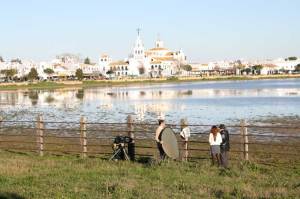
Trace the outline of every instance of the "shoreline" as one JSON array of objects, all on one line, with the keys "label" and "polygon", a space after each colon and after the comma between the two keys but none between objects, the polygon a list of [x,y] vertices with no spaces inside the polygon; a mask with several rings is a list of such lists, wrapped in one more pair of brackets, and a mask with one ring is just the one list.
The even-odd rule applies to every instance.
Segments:
[{"label": "shoreline", "polygon": [[199,77],[180,77],[170,78],[148,79],[132,79],[110,80],[97,80],[75,81],[69,81],[47,82],[35,82],[31,83],[27,82],[13,83],[0,83],[0,90],[8,90],[31,89],[48,89],[71,88],[84,88],[97,87],[116,86],[120,86],[143,85],[156,84],[177,83],[198,82],[221,81],[237,81],[256,80],[279,79],[285,79],[300,78],[300,74],[291,74],[289,75],[268,75],[246,76],[221,76]]}]

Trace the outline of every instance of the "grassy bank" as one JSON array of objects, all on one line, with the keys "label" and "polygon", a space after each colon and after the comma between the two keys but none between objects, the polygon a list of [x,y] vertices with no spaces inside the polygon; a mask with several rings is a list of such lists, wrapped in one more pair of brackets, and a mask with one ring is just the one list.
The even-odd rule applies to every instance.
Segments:
[{"label": "grassy bank", "polygon": [[299,196],[300,190],[299,177],[300,179],[300,168],[295,166],[285,167],[276,167],[266,166],[249,163],[236,163],[231,166],[230,170],[223,170],[215,167],[211,167],[209,161],[204,161],[196,163],[167,162],[160,164],[148,164],[124,162],[110,162],[94,158],[90,158],[83,160],[73,156],[51,156],[39,157],[34,154],[22,154],[0,151],[0,198],[16,198],[16,196],[27,198],[295,198]]},{"label": "grassy bank", "polygon": [[5,83],[0,84],[0,90],[7,90],[28,89],[50,89],[70,87],[86,88],[90,87],[101,86],[121,86],[134,85],[149,84],[172,83],[192,82],[205,81],[224,81],[245,80],[249,80],[272,79],[279,79],[296,78],[300,78],[300,75],[267,75],[265,76],[221,76],[199,77],[188,77],[172,78],[150,79],[141,79],[107,80],[101,80],[81,81],[83,82],[77,81],[72,81],[50,82],[24,83]]}]

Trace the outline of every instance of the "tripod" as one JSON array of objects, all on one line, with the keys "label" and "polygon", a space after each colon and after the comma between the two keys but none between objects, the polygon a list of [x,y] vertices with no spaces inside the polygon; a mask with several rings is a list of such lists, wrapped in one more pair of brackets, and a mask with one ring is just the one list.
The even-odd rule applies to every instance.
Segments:
[{"label": "tripod", "polygon": [[117,157],[119,157],[119,159],[127,160],[131,160],[130,159],[126,151],[125,146],[123,143],[121,144],[116,145],[118,146],[118,149],[114,150],[114,153],[109,160],[112,160],[116,158]]}]

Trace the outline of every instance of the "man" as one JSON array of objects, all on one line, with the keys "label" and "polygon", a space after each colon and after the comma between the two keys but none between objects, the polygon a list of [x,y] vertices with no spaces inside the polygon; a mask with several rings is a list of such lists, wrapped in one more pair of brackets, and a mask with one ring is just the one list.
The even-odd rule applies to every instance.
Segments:
[{"label": "man", "polygon": [[188,126],[187,120],[185,119],[181,119],[180,124],[181,122],[181,129],[180,136],[182,139],[183,140],[182,145],[183,149],[184,149],[182,154],[181,155],[182,160],[187,161],[188,159],[188,140],[190,136],[190,128]]},{"label": "man", "polygon": [[161,160],[165,159],[166,154],[165,153],[162,146],[161,135],[162,137],[162,132],[165,127],[165,121],[161,119],[158,120],[159,125],[156,131],[155,137],[156,143],[157,141],[157,146],[159,151]]},{"label": "man", "polygon": [[220,146],[221,152],[221,163],[224,168],[228,168],[228,159],[230,147],[229,137],[229,133],[224,124],[220,124],[219,126],[220,130],[220,133],[222,138],[222,142]]}]

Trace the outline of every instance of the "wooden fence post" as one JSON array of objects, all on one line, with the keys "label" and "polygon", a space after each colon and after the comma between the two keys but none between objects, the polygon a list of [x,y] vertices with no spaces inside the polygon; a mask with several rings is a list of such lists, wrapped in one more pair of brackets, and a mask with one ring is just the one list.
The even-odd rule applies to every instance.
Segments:
[{"label": "wooden fence post", "polygon": [[243,156],[246,161],[250,160],[249,159],[248,146],[248,133],[245,120],[243,120],[245,119],[241,120],[241,127],[242,143],[243,143],[242,146]]},{"label": "wooden fence post", "polygon": [[[4,117],[0,116],[0,131],[2,134],[2,124],[3,118]],[[0,140],[1,142],[1,138],[0,136]]]},{"label": "wooden fence post", "polygon": [[86,118],[82,116],[80,120],[80,141],[82,148],[82,158],[86,158],[87,154],[87,144],[86,129]]},{"label": "wooden fence post", "polygon": [[40,114],[37,118],[36,128],[37,142],[39,155],[42,156],[44,155],[44,142],[43,138],[44,130],[44,124],[43,119],[41,115]]},{"label": "wooden fence post", "polygon": [[131,161],[134,161],[135,159],[135,147],[134,132],[133,119],[131,115],[128,115],[127,120],[128,135],[132,140],[132,142],[130,143],[128,143],[128,154],[130,158]]}]

